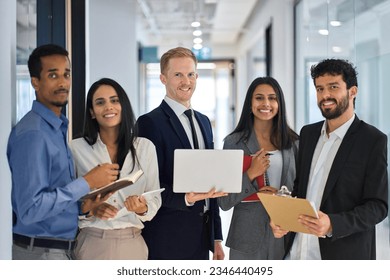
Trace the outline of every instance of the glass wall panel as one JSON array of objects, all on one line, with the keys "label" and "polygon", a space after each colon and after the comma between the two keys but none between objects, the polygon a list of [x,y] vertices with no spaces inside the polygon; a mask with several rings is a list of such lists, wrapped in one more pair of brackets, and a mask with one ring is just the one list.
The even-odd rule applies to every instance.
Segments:
[{"label": "glass wall panel", "polygon": [[[298,132],[303,125],[323,119],[317,106],[314,86],[310,74],[310,66],[326,58],[340,58],[349,60],[357,67],[359,92],[356,101],[356,112],[359,118],[375,126],[390,136],[390,109],[390,96],[386,90],[387,80],[390,75],[390,36],[388,36],[388,30],[390,26],[390,0],[302,0],[295,5],[295,33],[296,37],[295,54],[295,63],[296,128]],[[381,259],[390,259],[389,240],[389,221],[387,219],[377,227],[377,257]]]},{"label": "glass wall panel", "polygon": [[389,36],[385,36],[385,31],[390,25],[390,0],[382,0],[367,1],[359,0],[302,0],[296,5],[295,12],[296,21],[295,25],[296,39],[296,66],[295,70],[296,80],[296,111],[297,129],[301,128],[304,124],[316,121],[322,118],[316,106],[316,99],[310,74],[310,66],[325,58],[341,58],[349,60],[354,63],[358,70],[359,94],[356,100],[356,113],[363,119],[377,126],[388,134],[390,128],[383,121],[385,116],[390,112],[381,110],[384,104],[384,100],[388,101],[383,92],[380,85],[384,83],[383,78],[390,73],[387,61],[390,50]]},{"label": "glass wall panel", "polygon": [[37,20],[36,5],[36,0],[17,0],[17,53],[16,51],[17,58],[17,69],[16,106],[16,122],[20,120],[31,108],[32,101],[35,100],[35,93],[30,83],[30,78],[27,65],[28,57],[31,52],[36,46],[36,24]]}]

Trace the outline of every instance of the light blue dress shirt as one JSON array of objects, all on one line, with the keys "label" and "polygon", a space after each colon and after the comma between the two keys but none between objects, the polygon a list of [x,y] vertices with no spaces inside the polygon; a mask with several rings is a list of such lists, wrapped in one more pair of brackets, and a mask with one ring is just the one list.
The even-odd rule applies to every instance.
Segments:
[{"label": "light blue dress shirt", "polygon": [[13,228],[14,233],[32,237],[41,237],[58,238],[70,240],[74,239],[77,231],[79,210],[78,201],[82,196],[89,192],[89,186],[85,179],[81,177],[75,180],[73,160],[67,141],[68,121],[64,115],[59,116],[37,101],[33,101],[32,110],[26,114],[12,130],[9,139],[7,150],[7,156],[12,175],[12,202],[13,210],[17,216],[17,221]]}]

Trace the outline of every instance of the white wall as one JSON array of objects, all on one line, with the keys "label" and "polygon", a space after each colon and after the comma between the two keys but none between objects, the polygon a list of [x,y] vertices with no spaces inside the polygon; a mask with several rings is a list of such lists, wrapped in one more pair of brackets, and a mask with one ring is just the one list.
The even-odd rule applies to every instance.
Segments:
[{"label": "white wall", "polygon": [[16,90],[16,30],[16,1],[0,1],[0,32],[1,36],[0,45],[0,84],[1,100],[0,121],[0,176],[1,180],[0,189],[0,222],[1,226],[0,235],[0,260],[12,259],[11,247],[12,249],[12,218],[11,195],[11,176],[6,156],[6,150],[8,138],[11,129],[13,113],[11,109],[15,103],[13,102]]},{"label": "white wall", "polygon": [[138,115],[139,100],[138,91],[139,80],[138,73],[138,50],[136,38],[136,0],[117,0],[113,1],[101,0],[86,0],[86,90],[88,90],[91,84],[97,80],[104,77],[112,78],[122,85],[129,97],[136,115]]},{"label": "white wall", "polygon": [[294,65],[294,42],[293,38],[294,30],[294,7],[293,0],[263,0],[258,2],[254,10],[253,15],[248,24],[248,31],[240,39],[238,49],[236,54],[237,82],[237,90],[238,94],[237,107],[237,114],[240,115],[243,101],[251,80],[247,80],[251,75],[248,73],[247,58],[248,53],[253,47],[264,36],[266,27],[272,22],[272,75],[280,84],[284,92],[288,119],[290,125],[294,128]]}]

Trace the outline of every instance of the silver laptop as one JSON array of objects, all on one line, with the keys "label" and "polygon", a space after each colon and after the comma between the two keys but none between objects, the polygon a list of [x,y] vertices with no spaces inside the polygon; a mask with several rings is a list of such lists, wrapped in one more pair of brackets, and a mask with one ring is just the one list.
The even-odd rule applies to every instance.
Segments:
[{"label": "silver laptop", "polygon": [[243,150],[209,150],[181,149],[176,149],[174,153],[174,167],[173,190],[175,193],[202,192],[207,192],[214,186],[217,191],[221,191],[229,193],[241,193],[243,168]]}]

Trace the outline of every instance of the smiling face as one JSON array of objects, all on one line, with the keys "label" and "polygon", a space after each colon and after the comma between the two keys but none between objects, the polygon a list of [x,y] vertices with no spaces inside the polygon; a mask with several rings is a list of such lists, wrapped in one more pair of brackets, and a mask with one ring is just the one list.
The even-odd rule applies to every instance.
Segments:
[{"label": "smiling face", "polygon": [[252,98],[251,106],[252,112],[256,121],[257,120],[267,121],[271,120],[277,115],[279,106],[278,103],[277,96],[273,87],[267,84],[261,84],[256,87],[253,93]]},{"label": "smiling face", "polygon": [[343,80],[341,75],[334,76],[326,74],[315,79],[315,83],[317,95],[317,104],[320,109],[322,114],[326,119],[330,120],[338,118],[344,115],[349,115],[353,114],[353,100],[357,93],[357,88],[355,85],[348,90],[346,84]]},{"label": "smiling face", "polygon": [[71,84],[71,73],[69,60],[66,56],[60,55],[51,55],[47,56],[41,57],[41,61],[42,69],[40,73],[40,78],[32,77],[31,80],[32,85],[36,93],[36,97],[38,101],[47,107],[58,115],[60,115],[62,107],[66,105],[68,101],[69,92]]},{"label": "smiling face", "polygon": [[176,101],[182,104],[188,108],[190,105],[190,101],[196,87],[196,81],[198,77],[196,70],[195,62],[191,58],[187,57],[179,57],[170,59],[166,73],[161,73],[160,78],[161,82],[165,85],[166,89],[167,96]]},{"label": "smiling face", "polygon": [[101,85],[95,92],[92,99],[92,108],[90,111],[92,118],[98,122],[100,129],[115,128],[119,128],[121,121],[121,113],[122,109],[119,98],[114,88],[108,85]]}]

